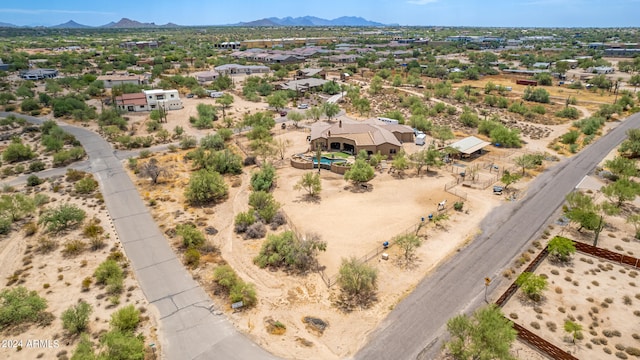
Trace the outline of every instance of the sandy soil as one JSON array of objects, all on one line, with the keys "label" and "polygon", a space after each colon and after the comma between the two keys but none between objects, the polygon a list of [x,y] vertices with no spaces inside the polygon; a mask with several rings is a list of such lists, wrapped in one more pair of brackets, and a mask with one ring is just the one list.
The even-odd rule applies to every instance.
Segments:
[{"label": "sandy soil", "polygon": [[[113,312],[126,305],[133,304],[140,309],[148,309],[148,304],[133,275],[130,271],[124,282],[124,293],[120,296],[119,305],[113,305],[104,293],[104,288],[92,284],[87,292],[81,289],[82,280],[87,277],[91,278],[95,269],[113,251],[122,251],[120,244],[105,206],[95,197],[74,196],[70,194],[71,186],[62,181],[62,189],[57,192],[51,191],[51,183],[45,183],[34,189],[26,189],[22,186],[15,187],[17,191],[31,195],[37,193],[49,196],[52,201],[45,207],[55,207],[67,202],[77,205],[87,212],[87,220],[94,218],[99,220],[105,231],[104,235],[105,247],[97,251],[86,250],[76,256],[66,256],[62,253],[65,243],[71,240],[80,239],[87,243],[88,241],[82,234],[81,228],[56,235],[46,233],[42,227],[32,236],[26,236],[19,226],[7,237],[0,238],[0,276],[3,280],[2,289],[8,287],[10,277],[16,272],[20,274],[17,284],[36,291],[46,299],[48,306],[46,310],[56,317],[51,325],[47,327],[30,326],[26,331],[18,334],[3,334],[4,339],[24,340],[22,351],[0,349],[0,358],[13,359],[33,359],[41,356],[47,359],[55,358],[55,354],[65,351],[69,357],[75,348],[78,338],[65,335],[60,318],[62,312],[81,300],[88,302],[93,308],[89,324],[89,331],[95,343],[100,333],[108,330],[110,317]],[[145,344],[156,343],[156,334],[155,315],[149,311],[143,314],[145,318],[138,330],[146,337]],[[50,348],[28,348],[25,343],[30,339],[55,340],[59,341],[59,346]],[[47,254],[41,254],[36,251],[40,238],[48,238],[57,242],[58,248]]]}]

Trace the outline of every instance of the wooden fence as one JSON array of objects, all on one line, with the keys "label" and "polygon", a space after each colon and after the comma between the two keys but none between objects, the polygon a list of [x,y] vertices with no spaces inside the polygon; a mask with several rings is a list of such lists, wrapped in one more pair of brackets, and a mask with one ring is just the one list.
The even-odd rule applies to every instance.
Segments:
[{"label": "wooden fence", "polygon": [[605,249],[596,247],[583,243],[574,241],[574,243],[576,250],[596,257],[608,260],[613,262],[630,266],[640,270],[640,259],[630,256],[618,253]]},{"label": "wooden fence", "polygon": [[[529,344],[536,349],[554,359],[567,360],[578,360],[577,358],[556,346],[520,325],[514,322],[514,328],[518,333],[518,337]],[[573,241],[577,251],[591,255],[595,257],[640,269],[640,259],[589,245],[584,243]],[[511,285],[495,302],[498,306],[502,307],[516,292],[518,287],[514,281]],[[547,246],[540,253],[527,267],[523,272],[533,272],[539,265],[549,254]]]},{"label": "wooden fence", "polygon": [[558,360],[580,360],[562,349],[533,333],[520,325],[514,322],[514,328],[518,333],[518,337],[522,340],[528,343],[533,347],[537,349],[541,352],[549,356],[553,359]]}]

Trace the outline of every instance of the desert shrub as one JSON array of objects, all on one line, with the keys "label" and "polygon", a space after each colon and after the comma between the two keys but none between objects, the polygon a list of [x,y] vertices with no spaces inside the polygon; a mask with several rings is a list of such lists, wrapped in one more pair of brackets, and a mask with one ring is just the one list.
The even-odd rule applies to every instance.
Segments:
[{"label": "desert shrub", "polygon": [[378,271],[373,267],[365,263],[359,261],[354,257],[347,259],[342,259],[342,263],[339,272],[337,281],[343,293],[355,302],[366,305],[373,297],[377,289],[377,281]]},{"label": "desert shrub", "polygon": [[140,321],[140,311],[133,306],[135,305],[129,305],[120,309],[112,314],[110,324],[114,330],[124,333],[132,333],[137,327]]},{"label": "desert shrub", "polygon": [[264,220],[265,223],[269,223],[272,221],[280,206],[278,202],[274,199],[273,195],[264,191],[255,191],[250,195],[249,200],[249,205],[253,208],[260,218]]},{"label": "desert shrub", "polygon": [[89,177],[84,177],[84,178],[80,180],[75,183],[74,187],[76,191],[77,192],[81,194],[89,194],[96,190],[97,186],[98,188],[98,183],[93,178]]},{"label": "desert shrub", "polygon": [[73,228],[81,223],[86,218],[86,212],[75,205],[69,204],[64,204],[55,209],[49,209],[44,212],[38,221],[46,226],[47,231],[56,233],[70,228]]},{"label": "desert shrub", "polygon": [[86,248],[87,244],[81,241],[82,240],[71,240],[65,243],[62,252],[64,256],[69,257],[76,256],[82,253]]},{"label": "desert shrub", "polygon": [[37,160],[29,164],[29,171],[32,172],[38,172],[44,170],[46,166],[45,165],[42,161]]},{"label": "desert shrub", "polygon": [[19,137],[14,137],[9,145],[5,149],[2,153],[2,158],[4,162],[9,163],[24,161],[29,160],[35,157],[36,155],[29,145],[24,145]]},{"label": "desert shrub", "polygon": [[623,359],[628,359],[628,356],[623,352],[619,351],[615,353],[616,357],[625,360]]},{"label": "desert shrub", "polygon": [[[626,353],[633,356],[640,357],[640,349],[633,347],[626,347],[625,350]],[[634,337],[634,338],[638,339],[635,337]],[[638,334],[633,334],[636,335]]]},{"label": "desert shrub", "polygon": [[227,196],[228,192],[228,187],[224,181],[223,177],[217,172],[205,169],[202,169],[192,174],[187,188],[185,192],[185,196],[188,202],[193,205],[199,205],[217,201]]},{"label": "desert shrub", "polygon": [[81,284],[81,288],[83,292],[86,291],[88,291],[92,282],[92,278],[90,277],[85,277],[82,282]]},{"label": "desert shrub", "polygon": [[35,323],[45,318],[45,310],[47,306],[46,300],[38,295],[36,291],[30,291],[22,286],[11,288],[0,291],[0,330],[4,330],[9,327],[27,323]]},{"label": "desert shrub", "polygon": [[23,229],[25,236],[30,237],[28,236],[32,236],[37,233],[38,228],[36,223],[31,221],[31,222],[26,223],[23,227]]},{"label": "desert shrub", "polygon": [[101,263],[94,272],[94,276],[96,277],[96,283],[106,285],[111,288],[111,290],[115,292],[122,287],[122,283],[124,279],[124,273],[120,265],[114,260],[108,259]]},{"label": "desert shrub", "polygon": [[185,256],[184,254],[186,264],[194,268],[198,267],[201,255],[197,248],[190,248],[185,251]]},{"label": "desert shrub", "polygon": [[245,237],[249,239],[258,239],[263,238],[266,234],[267,230],[263,223],[261,222],[257,222],[252,224],[247,228],[245,233]]},{"label": "desert shrub", "polygon": [[37,242],[36,251],[39,253],[46,254],[54,250],[59,245],[56,241],[51,239],[47,237],[40,237]]},{"label": "desert shrub", "polygon": [[530,326],[533,328],[537,330],[540,329],[540,324],[537,322],[532,322],[531,321]]},{"label": "desert shrub", "polygon": [[572,119],[577,119],[580,117],[580,113],[576,108],[572,107],[567,107],[555,113],[555,115],[558,117]]},{"label": "desert shrub", "polygon": [[235,302],[242,301],[245,306],[251,306],[255,305],[257,298],[255,287],[251,283],[246,283],[239,278],[231,267],[227,265],[217,267],[214,271],[214,281],[226,291],[229,295],[229,301],[233,303]]},{"label": "desert shrub", "polygon": [[275,168],[270,164],[265,164],[260,171],[253,173],[251,177],[251,185],[254,191],[268,191],[272,188],[275,177]]},{"label": "desert shrub", "polygon": [[255,218],[252,211],[248,211],[246,212],[241,212],[237,214],[234,222],[235,228],[234,228],[237,233],[244,233],[250,225],[251,225],[255,222]]},{"label": "desert shrub", "polygon": [[27,177],[26,181],[26,185],[32,187],[37,186],[43,183],[44,181],[44,180],[35,175],[31,175]]},{"label": "desert shrub", "polygon": [[578,139],[580,135],[580,133],[579,132],[575,130],[571,130],[561,136],[561,142],[565,144],[575,144]]},{"label": "desert shrub", "polygon": [[591,117],[582,120],[576,121],[572,124],[576,127],[579,128],[582,133],[586,135],[592,135],[597,133],[601,126],[605,123],[605,119],[601,117]]},{"label": "desert shrub", "polygon": [[[130,359],[141,360],[145,358],[145,346],[143,337],[139,336],[132,336],[132,334],[127,332],[122,332],[115,329],[102,335],[100,338],[101,349],[99,359]],[[89,357],[89,359],[93,359],[93,357]]]},{"label": "desert shrub", "polygon": [[204,244],[205,240],[206,240],[204,234],[200,231],[192,224],[181,224],[176,227],[176,233],[181,236],[183,241],[182,243],[184,248],[196,248]]},{"label": "desert shrub", "polygon": [[92,310],[91,305],[84,301],[80,301],[76,305],[69,308],[63,312],[61,317],[63,324],[63,328],[71,334],[75,335],[79,334],[87,329],[88,325],[89,317]]},{"label": "desert shrub", "polygon": [[66,181],[72,182],[76,182],[84,178],[88,175],[87,173],[79,170],[72,169],[68,169],[65,175],[65,176]]},{"label": "desert shrub", "polygon": [[287,223],[286,217],[282,211],[278,211],[274,216],[271,222],[271,229],[275,231],[278,227]]},{"label": "desert shrub", "polygon": [[320,240],[318,236],[308,236],[304,239],[300,239],[291,231],[287,231],[280,234],[275,234],[269,235],[267,239],[263,244],[259,254],[254,259],[254,263],[263,268],[268,266],[277,268],[280,267],[287,269],[303,272],[311,268],[316,262],[317,251],[326,251],[326,242]]}]

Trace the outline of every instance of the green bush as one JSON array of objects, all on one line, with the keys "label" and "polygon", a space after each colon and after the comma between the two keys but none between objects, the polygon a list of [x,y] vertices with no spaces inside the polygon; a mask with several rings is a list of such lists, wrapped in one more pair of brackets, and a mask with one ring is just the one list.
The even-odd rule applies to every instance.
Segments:
[{"label": "green bush", "polygon": [[190,266],[194,268],[198,267],[200,259],[201,254],[200,253],[196,248],[188,248],[185,252],[185,263]]},{"label": "green bush", "polygon": [[122,269],[118,263],[114,260],[109,259],[101,263],[95,270],[94,275],[96,278],[96,284],[108,285],[110,283],[115,284],[119,281],[122,281],[124,278],[124,273]]},{"label": "green bush", "polygon": [[82,194],[89,194],[93,192],[97,189],[98,185],[97,181],[96,181],[91,177],[86,177],[76,182],[74,186],[76,192]]},{"label": "green bush", "polygon": [[262,191],[255,191],[250,195],[249,200],[249,204],[256,212],[261,219],[266,223],[271,223],[279,208],[280,208],[280,204],[275,200],[272,194]]},{"label": "green bush", "polygon": [[586,135],[595,135],[605,122],[605,119],[601,117],[590,117],[573,123],[574,126],[580,129],[581,132]]},{"label": "green bush", "polygon": [[205,242],[205,238],[204,234],[200,231],[192,224],[179,224],[176,228],[176,233],[182,237],[182,243],[184,248],[196,248],[202,246]]},{"label": "green bush", "polygon": [[44,180],[35,175],[32,175],[28,176],[26,181],[26,185],[31,187],[40,185],[41,184],[45,181]]},{"label": "green bush", "polygon": [[580,113],[576,108],[572,107],[567,107],[555,113],[555,115],[562,118],[577,119],[580,117]]},{"label": "green bush", "polygon": [[235,227],[235,232],[240,233],[244,233],[250,225],[252,225],[255,221],[256,220],[254,216],[252,211],[249,211],[245,212],[241,212],[236,215],[234,223]]},{"label": "green bush", "polygon": [[63,324],[63,328],[73,335],[79,334],[86,330],[88,326],[89,317],[92,310],[91,305],[84,301],[81,301],[77,304],[69,308],[63,312],[61,317]]},{"label": "green bush", "polygon": [[550,95],[545,89],[541,88],[532,89],[531,87],[527,87],[524,92],[523,99],[529,101],[537,102],[542,103],[549,103],[550,101]]},{"label": "green bush", "polygon": [[39,219],[39,223],[44,224],[48,231],[53,232],[58,232],[73,228],[82,223],[86,216],[86,212],[75,205],[69,204],[64,204],[55,209],[49,209],[44,212]]},{"label": "green bush", "polygon": [[271,189],[276,173],[275,169],[272,165],[267,163],[263,166],[261,170],[252,174],[251,179],[251,185],[254,191],[268,191]]},{"label": "green bush", "polygon": [[248,306],[249,307],[255,305],[257,297],[254,285],[249,283],[246,283],[239,278],[231,267],[227,265],[217,267],[214,271],[214,281],[226,291],[229,295],[229,301],[232,303],[242,301],[244,306]]},{"label": "green bush", "polygon": [[30,164],[29,165],[29,171],[32,172],[39,172],[45,169],[45,164],[41,161],[37,160],[39,161],[35,161]]},{"label": "green bush", "polygon": [[268,236],[267,240],[263,244],[259,253],[254,259],[254,263],[263,268],[268,266],[277,268],[280,267],[295,270],[302,272],[306,271],[315,264],[318,251],[326,251],[326,242],[322,241],[318,238],[313,236],[308,236],[304,239],[300,239],[291,231],[286,231],[278,235],[274,234]]},{"label": "green bush", "polygon": [[228,193],[228,187],[220,174],[212,170],[202,169],[192,174],[187,188],[185,192],[185,196],[188,202],[193,205],[199,205],[217,201],[226,197]]},{"label": "green bush", "polygon": [[561,136],[561,142],[565,144],[575,144],[578,139],[580,135],[580,133],[579,132],[575,130],[571,130]]},{"label": "green bush", "polygon": [[145,351],[144,338],[140,336],[134,336],[130,333],[124,333],[114,329],[101,337],[100,342],[102,346],[102,350],[99,359],[110,359],[143,360],[145,357]]},{"label": "green bush", "polygon": [[33,151],[29,145],[24,145],[19,137],[14,137],[11,142],[3,152],[2,155],[3,162],[10,163],[24,161],[29,160],[35,157],[37,155]]},{"label": "green bush", "polygon": [[110,324],[113,329],[122,333],[133,333],[137,327],[140,322],[140,311],[133,306],[135,305],[129,305],[120,309],[112,314]]},{"label": "green bush", "polygon": [[8,327],[14,326],[26,323],[32,323],[37,322],[43,318],[45,314],[44,311],[47,306],[46,300],[38,295],[36,291],[30,291],[22,286],[8,289],[0,290],[0,330],[4,330]]}]

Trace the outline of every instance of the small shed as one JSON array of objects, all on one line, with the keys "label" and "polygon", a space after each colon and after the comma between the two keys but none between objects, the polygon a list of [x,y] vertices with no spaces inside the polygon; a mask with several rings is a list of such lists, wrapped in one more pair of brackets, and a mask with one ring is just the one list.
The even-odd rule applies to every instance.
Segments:
[{"label": "small shed", "polygon": [[462,157],[467,157],[474,153],[479,152],[486,146],[490,145],[490,142],[485,141],[474,136],[470,136],[454,143],[449,145],[449,146],[458,150],[464,156]]},{"label": "small shed", "polygon": [[415,140],[415,144],[418,145],[425,145],[426,138],[426,134],[422,133],[420,133],[416,136]]}]

